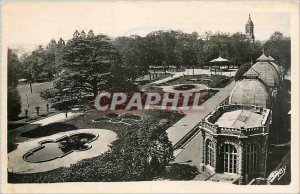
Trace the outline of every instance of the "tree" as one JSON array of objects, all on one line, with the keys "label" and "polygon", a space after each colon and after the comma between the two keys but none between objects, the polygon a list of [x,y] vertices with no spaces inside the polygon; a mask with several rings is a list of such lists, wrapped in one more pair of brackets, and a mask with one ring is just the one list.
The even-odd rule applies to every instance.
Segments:
[{"label": "tree", "polygon": [[65,41],[61,38],[60,38],[57,44],[55,56],[55,66],[54,68],[55,76],[57,75],[61,72],[62,68],[62,57],[61,53],[65,45]]},{"label": "tree", "polygon": [[11,120],[17,119],[19,114],[21,113],[21,98],[19,94],[17,89],[18,83],[19,66],[20,64],[16,54],[11,51],[13,50],[9,49],[8,50],[8,62],[7,60],[8,72],[7,70],[8,76],[7,80],[8,82],[8,86],[7,107],[8,119]]},{"label": "tree", "polygon": [[53,78],[56,73],[56,56],[58,47],[55,40],[53,39],[52,39],[45,49],[40,45],[30,54],[25,54],[21,56],[21,68],[20,75],[21,77],[26,79],[30,82],[37,81],[42,81],[49,80],[53,79]]},{"label": "tree", "polygon": [[235,76],[235,81],[239,81],[239,80],[243,79],[243,75],[249,70],[252,64],[250,63],[246,63],[241,66],[240,67],[236,73]]},{"label": "tree", "polygon": [[57,72],[56,71],[56,64],[55,66],[56,59],[55,61],[57,52],[56,51],[58,46],[57,45],[56,41],[53,38],[48,45],[46,47],[44,57],[45,64],[44,71],[49,71],[52,73],[49,73],[52,79]]},{"label": "tree", "polygon": [[133,79],[148,72],[149,66],[149,65],[146,60],[146,54],[145,39],[139,36],[131,36],[129,37],[120,37],[115,40],[115,44],[122,58],[123,63],[126,68],[131,70],[131,74]]},{"label": "tree", "polygon": [[173,153],[172,146],[165,131],[162,127],[155,125],[155,122],[151,121],[146,121],[138,126],[139,125],[132,126],[133,130],[129,130],[120,145],[122,147],[114,149],[122,150],[121,151],[124,160],[123,163],[126,170],[127,178],[129,180],[149,180],[159,172],[161,172],[169,162],[173,160]]},{"label": "tree", "polygon": [[20,67],[20,63],[16,54],[11,51],[13,50],[9,49],[8,50],[8,59],[7,63],[8,71],[8,78],[7,76],[8,86],[11,87],[16,87],[18,86],[19,72]]},{"label": "tree", "polygon": [[[70,102],[74,103],[89,99],[95,99],[99,92],[101,91],[110,89],[111,83],[109,82],[109,78],[114,73],[109,70],[115,65],[121,64],[120,57],[110,38],[105,35],[99,35],[95,36],[91,35],[85,36],[75,33],[73,38],[64,45],[61,51],[61,55],[60,66],[61,70],[56,79],[54,85],[57,93],[55,101],[60,102]],[[122,78],[117,81],[122,82]]]},{"label": "tree", "polygon": [[18,91],[15,87],[8,87],[7,100],[7,106],[8,120],[14,120],[18,118],[18,116],[21,112],[21,98]]},{"label": "tree", "polygon": [[283,65],[289,68],[291,64],[291,39],[288,37],[282,36],[284,35],[280,32],[275,32],[264,45],[268,53],[269,54],[275,59],[276,59],[279,64],[279,65]]}]

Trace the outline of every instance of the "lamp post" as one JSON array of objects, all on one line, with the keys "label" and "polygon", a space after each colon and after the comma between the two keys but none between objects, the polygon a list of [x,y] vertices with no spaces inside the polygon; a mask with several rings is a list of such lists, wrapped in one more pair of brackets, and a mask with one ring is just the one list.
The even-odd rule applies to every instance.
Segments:
[{"label": "lamp post", "polygon": [[39,115],[39,111],[40,107],[38,106],[36,107],[35,107],[37,115],[38,117]]},{"label": "lamp post", "polygon": [[33,92],[32,89],[32,84],[30,80],[29,86],[30,84],[30,88],[31,94]]},{"label": "lamp post", "polygon": [[27,105],[28,109],[29,108],[29,104],[28,95],[26,93]]}]

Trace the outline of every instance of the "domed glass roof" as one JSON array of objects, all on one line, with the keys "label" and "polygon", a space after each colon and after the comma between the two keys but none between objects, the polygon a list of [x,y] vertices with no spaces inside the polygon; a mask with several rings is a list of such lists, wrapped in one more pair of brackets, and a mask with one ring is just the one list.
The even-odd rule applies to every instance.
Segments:
[{"label": "domed glass roof", "polygon": [[275,62],[274,62],[270,62],[276,70],[281,78],[282,74],[279,64],[278,66]]},{"label": "domed glass roof", "polygon": [[269,87],[278,87],[280,83],[280,75],[278,71],[276,69],[273,64],[272,64],[268,61],[259,61],[253,65],[252,68],[259,74],[259,78]]},{"label": "domed glass roof", "polygon": [[259,79],[247,79],[247,78],[238,82],[237,84],[232,91],[229,98],[229,104],[234,104],[251,105],[255,105],[264,107],[268,107],[267,108],[271,106],[271,95],[266,85]]},{"label": "domed glass roof", "polygon": [[272,64],[278,73],[281,78],[282,74],[282,73],[280,69],[280,66],[275,63],[275,59],[270,55],[268,57],[268,61]]},{"label": "domed glass roof", "polygon": [[275,60],[270,54],[268,57],[268,61],[275,61]]},{"label": "domed glass roof", "polygon": [[263,53],[258,59],[257,57],[257,61],[269,61],[269,58]]}]

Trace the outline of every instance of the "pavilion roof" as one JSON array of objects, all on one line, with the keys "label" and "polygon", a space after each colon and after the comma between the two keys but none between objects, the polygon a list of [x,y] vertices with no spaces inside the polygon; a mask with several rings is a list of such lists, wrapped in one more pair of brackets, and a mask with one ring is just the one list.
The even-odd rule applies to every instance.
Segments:
[{"label": "pavilion roof", "polygon": [[210,61],[212,63],[226,62],[230,62],[228,60],[219,56],[219,57]]}]

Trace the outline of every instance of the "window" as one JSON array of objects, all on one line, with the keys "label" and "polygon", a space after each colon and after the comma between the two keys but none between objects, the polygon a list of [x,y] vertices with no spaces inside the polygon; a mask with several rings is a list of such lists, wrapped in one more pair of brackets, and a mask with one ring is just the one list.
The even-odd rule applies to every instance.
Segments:
[{"label": "window", "polygon": [[237,151],[235,147],[233,145],[229,144],[226,144],[222,146],[223,161],[224,167],[224,172],[233,173],[237,173]]},{"label": "window", "polygon": [[211,140],[207,140],[206,143],[206,164],[211,166],[214,167],[216,166],[214,166],[215,156],[215,148],[214,144]]},{"label": "window", "polygon": [[245,168],[246,172],[252,172],[258,170],[258,145],[254,144],[250,144],[246,146],[246,155],[245,153],[246,159],[246,163]]}]

